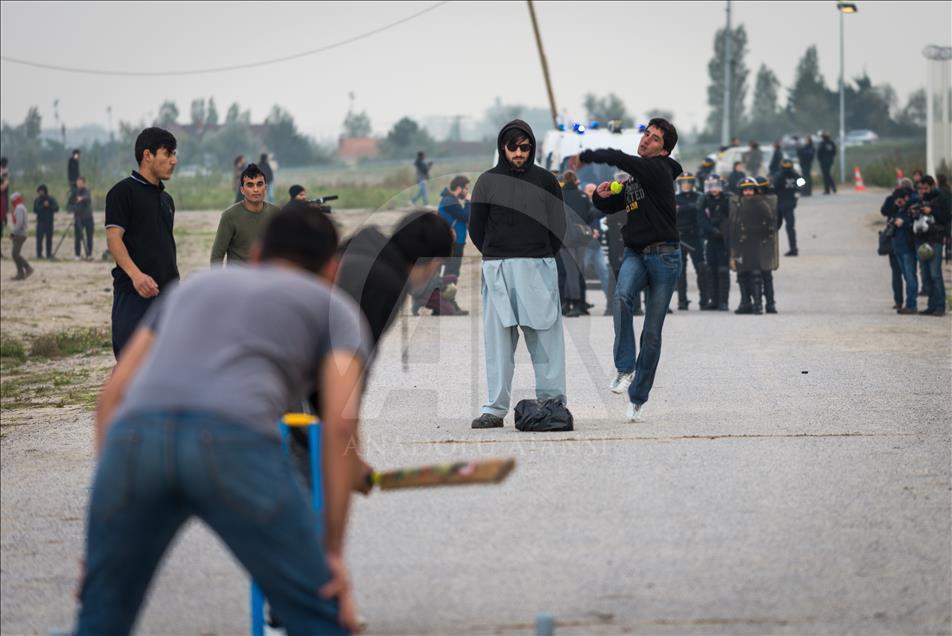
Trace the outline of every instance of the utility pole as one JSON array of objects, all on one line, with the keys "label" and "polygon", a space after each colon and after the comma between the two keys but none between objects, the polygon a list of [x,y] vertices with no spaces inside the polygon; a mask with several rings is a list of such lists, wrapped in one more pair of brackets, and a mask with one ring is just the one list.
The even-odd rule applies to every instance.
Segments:
[{"label": "utility pole", "polygon": [[840,132],[839,136],[840,174],[840,182],[844,183],[846,179],[845,146],[845,101],[844,62],[844,13],[855,13],[859,10],[855,3],[839,1],[837,5],[839,17],[839,43],[840,47],[839,56],[840,67],[839,72],[839,126]]},{"label": "utility pole", "polygon": [[545,82],[548,96],[550,111],[554,127],[558,127],[558,121],[557,110],[552,88],[546,60],[533,4],[533,0],[527,0],[529,10],[540,58]]},{"label": "utility pole", "polygon": [[844,27],[843,10],[838,11],[839,19],[840,58],[839,81],[839,130],[840,176],[840,183],[844,183],[846,179],[845,156],[845,107],[844,84]]},{"label": "utility pole", "polygon": [[730,142],[731,94],[731,67],[732,63],[731,54],[732,33],[731,26],[731,1],[727,0],[726,5],[726,28],[724,36],[724,90],[723,113],[721,140],[721,146],[728,146]]}]

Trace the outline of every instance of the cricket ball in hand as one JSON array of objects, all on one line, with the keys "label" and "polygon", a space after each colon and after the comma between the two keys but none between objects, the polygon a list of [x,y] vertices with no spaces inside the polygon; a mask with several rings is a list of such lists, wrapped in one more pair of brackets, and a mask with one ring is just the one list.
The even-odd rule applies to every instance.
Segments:
[{"label": "cricket ball in hand", "polygon": [[623,191],[623,184],[617,181],[613,181],[610,185],[610,190],[613,194],[617,194]]}]

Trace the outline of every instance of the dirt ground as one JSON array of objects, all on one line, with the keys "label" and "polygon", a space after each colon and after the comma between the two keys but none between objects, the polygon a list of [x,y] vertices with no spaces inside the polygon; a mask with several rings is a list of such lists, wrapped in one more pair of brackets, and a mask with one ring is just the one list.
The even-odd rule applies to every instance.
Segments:
[{"label": "dirt ground", "polygon": [[[55,260],[35,259],[35,239],[30,235],[22,252],[36,271],[27,281],[11,281],[16,271],[10,256],[11,246],[8,237],[4,237],[0,273],[2,292],[0,296],[0,318],[3,339],[19,341],[29,354],[31,342],[40,337],[89,330],[99,335],[100,344],[80,354],[49,359],[30,356],[22,363],[5,357],[0,370],[1,434],[5,435],[9,428],[49,417],[48,408],[88,411],[95,402],[95,395],[114,362],[108,343],[111,318],[113,262],[104,253],[106,248],[102,212],[96,214],[96,230],[93,249],[94,261],[75,260],[71,222],[67,215],[58,215],[53,244],[55,248],[65,234]],[[176,213],[175,230],[179,268],[183,277],[206,268],[219,217],[216,211],[181,211]],[[353,209],[333,211],[333,217],[344,237],[365,225],[374,224],[388,231],[407,210],[379,211]],[[473,266],[464,266],[464,277],[475,272]]]}]

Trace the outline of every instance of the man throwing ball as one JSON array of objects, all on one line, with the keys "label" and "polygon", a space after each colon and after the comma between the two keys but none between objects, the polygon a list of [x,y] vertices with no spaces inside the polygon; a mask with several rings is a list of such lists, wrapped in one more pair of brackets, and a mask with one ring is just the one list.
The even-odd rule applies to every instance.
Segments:
[{"label": "man throwing ball", "polygon": [[[597,209],[607,213],[626,211],[626,222],[623,231],[625,249],[614,295],[614,359],[617,375],[610,387],[613,392],[621,394],[627,389],[629,401],[627,415],[628,421],[644,421],[644,405],[648,399],[661,353],[661,336],[664,319],[682,268],[674,188],[674,179],[682,173],[682,167],[669,156],[678,141],[677,129],[665,119],[655,117],[649,123],[639,144],[637,157],[615,150],[586,150],[579,155],[576,162],[609,164],[632,176],[620,186],[605,181],[597,187],[593,201]],[[647,287],[646,306],[640,353],[637,358],[633,324],[633,304],[636,297]]]}]

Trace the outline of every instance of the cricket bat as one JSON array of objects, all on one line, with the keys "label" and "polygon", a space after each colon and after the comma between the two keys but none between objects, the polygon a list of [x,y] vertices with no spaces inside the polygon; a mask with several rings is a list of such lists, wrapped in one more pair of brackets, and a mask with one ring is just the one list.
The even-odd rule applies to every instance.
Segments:
[{"label": "cricket bat", "polygon": [[373,472],[367,476],[371,487],[376,486],[382,490],[459,485],[483,483],[498,483],[504,480],[515,466],[515,460],[511,458],[429,465],[380,472]]}]

